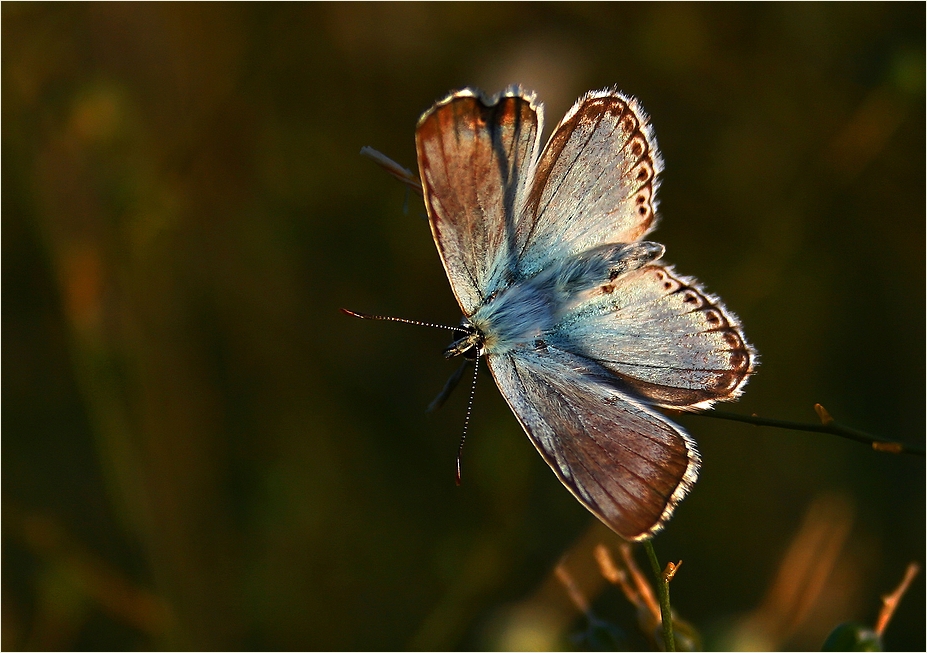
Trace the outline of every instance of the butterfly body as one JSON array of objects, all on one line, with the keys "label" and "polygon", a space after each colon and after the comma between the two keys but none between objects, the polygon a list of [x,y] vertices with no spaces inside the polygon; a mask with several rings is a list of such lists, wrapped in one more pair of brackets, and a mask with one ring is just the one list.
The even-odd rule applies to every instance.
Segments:
[{"label": "butterfly body", "polygon": [[468,88],[448,96],[421,117],[416,134],[419,167],[430,226],[453,290],[464,315],[465,334],[444,352],[448,356],[475,354],[485,358],[501,392],[533,443],[566,487],[595,515],[626,539],[645,539],[660,529],[696,480],[700,459],[694,442],[683,430],[652,409],[652,405],[695,410],[738,395],[754,367],[755,353],[742,336],[737,319],[693,281],[660,264],[665,247],[642,239],[655,226],[657,177],[663,166],[648,119],[634,100],[614,90],[593,91],[579,100],[554,131],[544,149],[539,144],[543,112],[532,95],[516,87],[491,100]]},{"label": "butterfly body", "polygon": [[489,356],[502,354],[519,347],[536,345],[539,340],[570,349],[580,348],[583,338],[578,338],[574,327],[585,313],[604,312],[613,304],[611,283],[621,274],[635,269],[662,256],[664,247],[656,243],[644,243],[606,245],[555,262],[528,279],[519,279],[495,293],[470,316],[466,323],[481,333],[481,354]]}]

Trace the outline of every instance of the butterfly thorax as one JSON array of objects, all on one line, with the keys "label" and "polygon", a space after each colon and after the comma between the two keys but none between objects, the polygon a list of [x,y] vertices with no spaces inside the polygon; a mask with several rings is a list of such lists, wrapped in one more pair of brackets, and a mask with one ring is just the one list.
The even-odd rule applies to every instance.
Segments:
[{"label": "butterfly thorax", "polygon": [[495,295],[492,300],[480,307],[469,319],[470,324],[482,335],[482,354],[501,354],[520,346],[532,343],[553,327],[559,303],[548,280],[538,275],[531,279],[523,280],[512,285]]},{"label": "butterfly thorax", "polygon": [[619,243],[602,245],[578,254],[562,258],[530,278],[519,278],[502,290],[492,294],[469,319],[469,323],[482,337],[482,350],[488,354],[501,354],[521,346],[533,346],[537,342],[558,331],[558,324],[566,313],[575,312],[577,305],[586,302],[591,291],[662,256],[664,249],[662,245],[644,241],[630,244]]}]

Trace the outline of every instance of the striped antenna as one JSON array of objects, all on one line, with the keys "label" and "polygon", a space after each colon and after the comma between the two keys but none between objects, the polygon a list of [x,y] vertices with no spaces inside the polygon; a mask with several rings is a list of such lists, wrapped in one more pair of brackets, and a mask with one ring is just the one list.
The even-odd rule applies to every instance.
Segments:
[{"label": "striped antenna", "polygon": [[347,315],[363,319],[381,320],[434,328],[444,329],[466,334],[470,333],[467,329],[457,326],[452,326],[427,322],[389,316],[375,315],[362,313],[343,308],[340,308],[341,312]]},{"label": "striped antenna", "polygon": [[464,426],[459,446],[457,458],[456,477],[456,485],[461,486],[461,457],[468,430],[474,399],[477,382],[478,369],[481,356],[478,349],[474,362],[474,372],[470,395],[467,407]]}]

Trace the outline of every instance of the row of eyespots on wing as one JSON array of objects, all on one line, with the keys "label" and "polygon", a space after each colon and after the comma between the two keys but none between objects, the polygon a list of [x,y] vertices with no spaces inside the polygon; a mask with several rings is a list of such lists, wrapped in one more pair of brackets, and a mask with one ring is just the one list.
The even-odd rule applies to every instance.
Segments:
[{"label": "row of eyespots on wing", "polygon": [[653,207],[651,201],[653,194],[652,182],[656,174],[651,158],[650,145],[641,128],[641,123],[638,117],[627,103],[615,97],[607,97],[596,101],[602,105],[600,119],[605,116],[617,117],[622,133],[627,140],[623,148],[630,155],[630,159],[637,162],[629,170],[629,176],[638,185],[634,197],[634,203],[639,216],[646,220],[644,230],[648,228],[653,216]]},{"label": "row of eyespots on wing", "polygon": [[712,304],[710,300],[693,287],[685,284],[672,277],[664,270],[660,268],[653,268],[653,272],[668,294],[681,294],[683,303],[689,307],[691,312],[701,311],[708,326],[705,332],[716,332],[720,334],[728,350],[731,373],[729,378],[719,379],[719,386],[734,388],[740,383],[744,375],[748,373],[750,366],[750,354],[739,332],[724,314],[723,310]]},{"label": "row of eyespots on wing", "polygon": [[[659,266],[648,266],[645,270],[655,278],[665,292],[664,296],[679,295],[683,303],[689,309],[686,313],[701,312],[706,324],[705,332],[713,332],[720,335],[727,349],[731,374],[717,380],[717,389],[735,388],[749,371],[751,364],[750,353],[737,328],[733,326],[725,314],[697,289],[674,278]],[[612,294],[615,290],[614,281],[599,287],[602,294]]]},{"label": "row of eyespots on wing", "polygon": [[635,202],[639,215],[646,216],[652,209],[650,202],[652,195],[652,187],[650,183],[655,175],[654,167],[651,161],[650,152],[650,145],[646,137],[642,132],[639,118],[628,105],[622,102],[621,121],[621,128],[628,141],[625,148],[638,163],[632,170],[632,176],[640,186],[635,197]]}]

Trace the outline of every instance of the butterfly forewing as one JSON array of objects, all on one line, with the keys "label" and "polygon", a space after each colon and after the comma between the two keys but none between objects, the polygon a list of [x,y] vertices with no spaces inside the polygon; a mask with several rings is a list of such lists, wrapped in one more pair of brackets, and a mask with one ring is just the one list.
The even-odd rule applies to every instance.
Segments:
[{"label": "butterfly forewing", "polygon": [[699,461],[694,444],[683,432],[658,414],[619,390],[609,381],[607,373],[592,362],[562,351],[547,347],[488,357],[489,366],[503,395],[539,451],[565,486],[592,512],[625,539],[638,539],[650,536],[661,527],[696,479]]},{"label": "butterfly forewing", "polygon": [[514,265],[511,251],[515,217],[522,213],[527,184],[531,176],[538,146],[540,119],[532,98],[513,90],[505,94],[493,105],[470,91],[461,91],[440,102],[420,119],[416,134],[418,161],[431,228],[452,287],[465,315],[469,316],[503,283],[511,280]]},{"label": "butterfly forewing", "polygon": [[530,191],[525,215],[521,219],[519,237],[519,268],[525,276],[535,273],[554,257],[575,254],[605,243],[629,243],[639,240],[652,229],[655,221],[655,195],[662,164],[648,120],[636,101],[616,91],[591,92],[578,101],[554,131],[541,156]]}]

